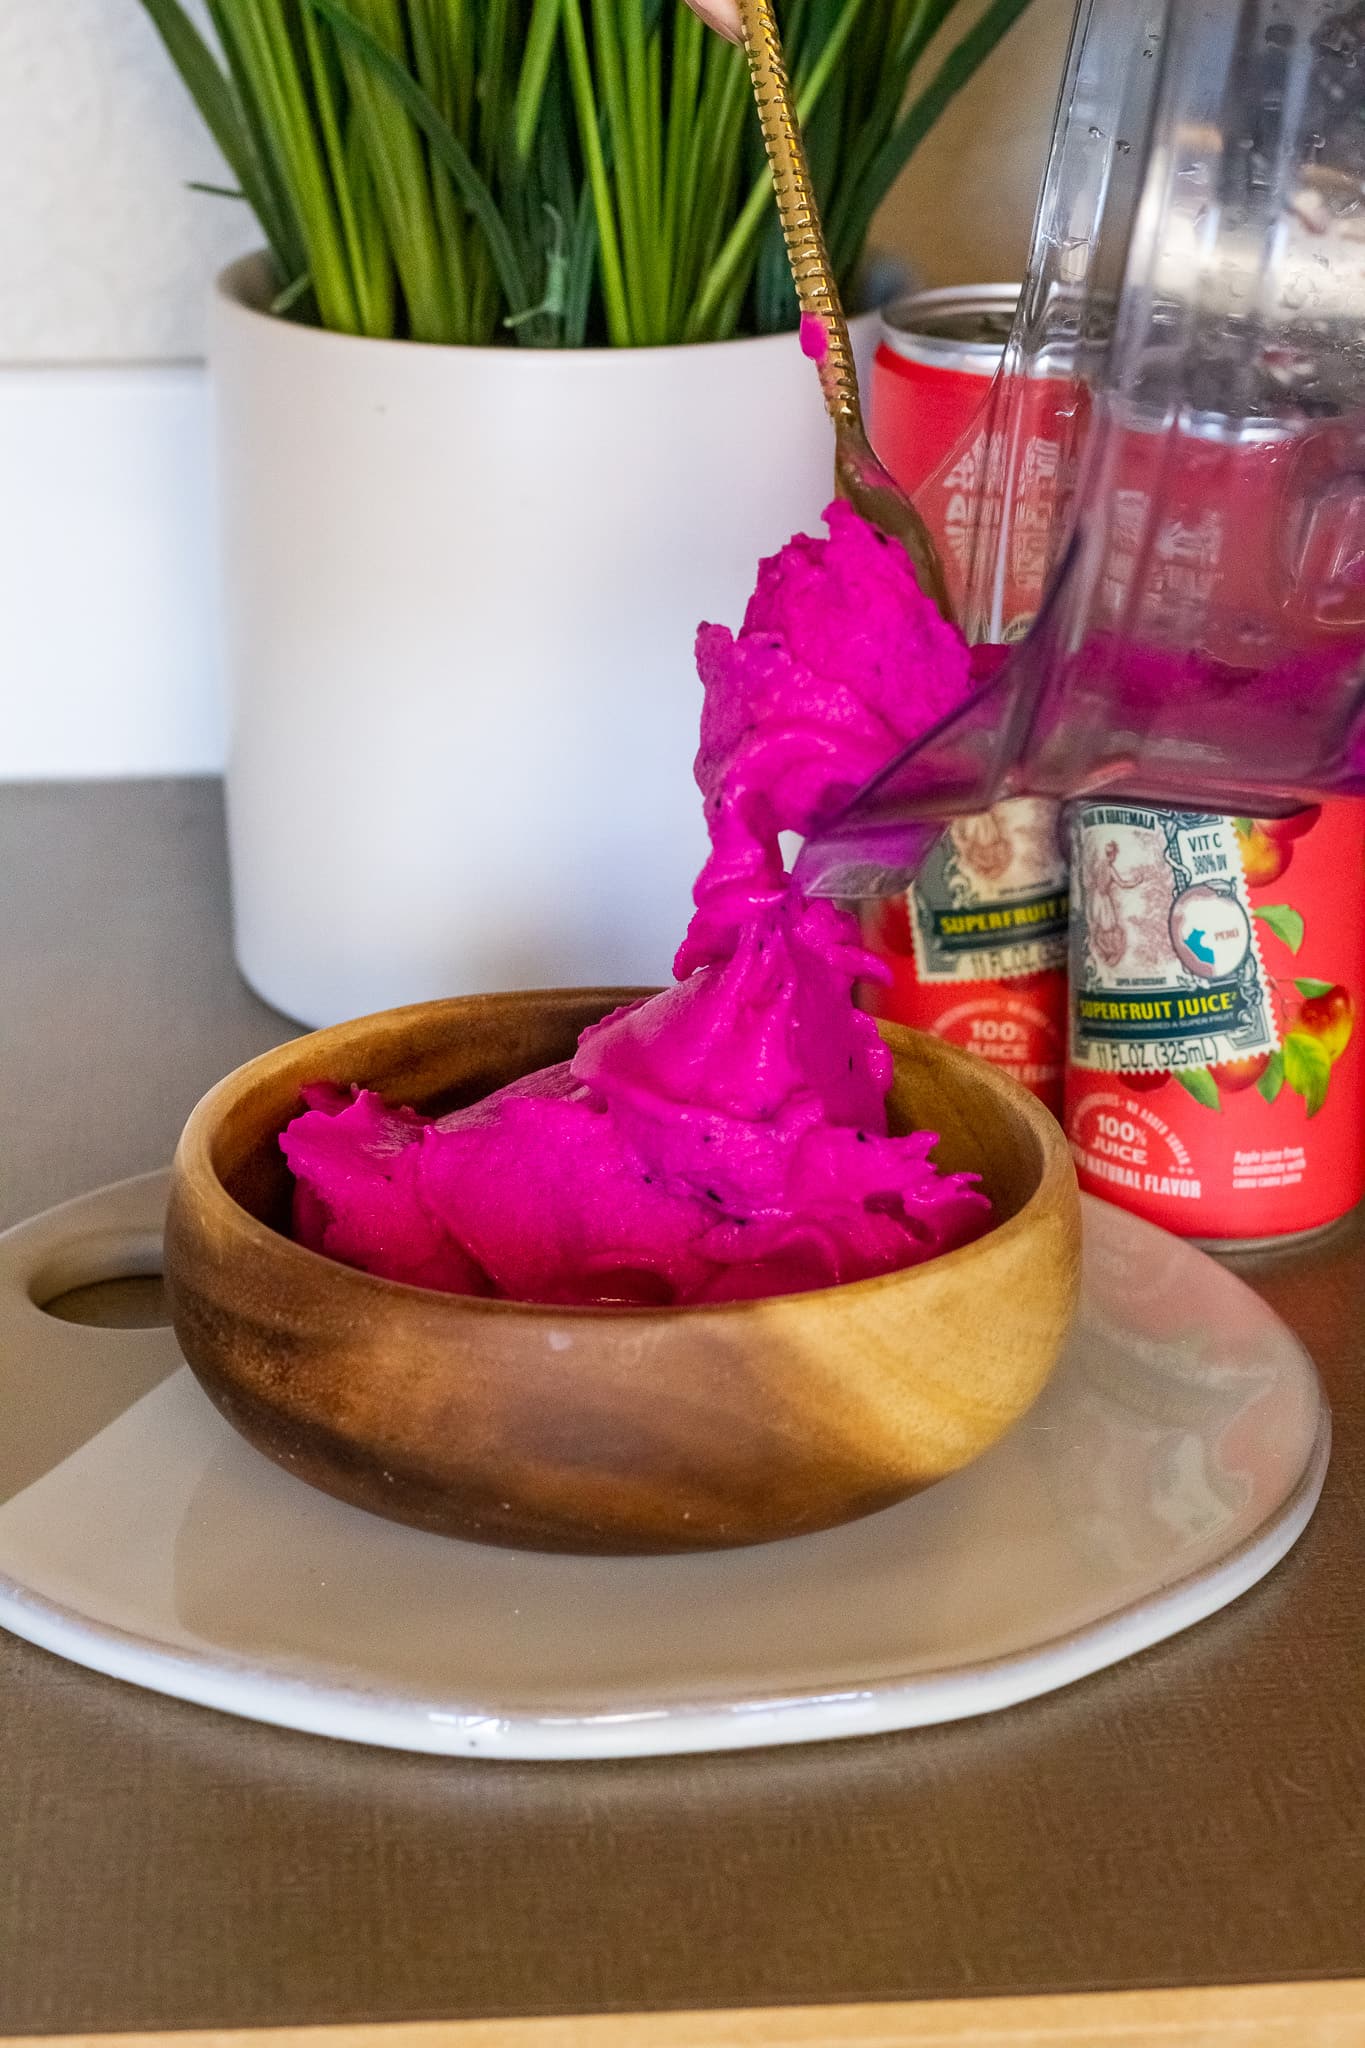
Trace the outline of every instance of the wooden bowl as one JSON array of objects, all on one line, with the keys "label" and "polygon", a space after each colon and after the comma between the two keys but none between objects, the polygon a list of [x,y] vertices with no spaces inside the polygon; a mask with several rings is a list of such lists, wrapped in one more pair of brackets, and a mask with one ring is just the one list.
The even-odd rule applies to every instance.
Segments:
[{"label": "wooden bowl", "polygon": [[194,1110],[177,1149],[167,1226],[165,1274],[175,1329],[186,1359],[222,1413],[252,1444],[303,1480],[378,1514],[457,1537],[537,1549],[627,1553],[683,1551],[752,1544],[833,1526],[901,1500],[977,1457],[1033,1402],[1052,1368],[1077,1299],[1080,1215],[1073,1171],[1060,1127],[1027,1093],[984,1063],[923,1034],[883,1026],[895,1058],[891,1126],[939,1131],[938,1163],[981,1172],[998,1220],[984,1238],[914,1269],[803,1295],[673,1309],[552,1307],[452,1296],[373,1277],[302,1248],[287,1235],[292,1183],[276,1141],[309,1082],[363,1083],[393,1100],[441,1113],[571,1053],[581,1029],[639,991],[571,990],[481,996],[398,1009],[322,1031],[268,1052],[221,1082]]}]

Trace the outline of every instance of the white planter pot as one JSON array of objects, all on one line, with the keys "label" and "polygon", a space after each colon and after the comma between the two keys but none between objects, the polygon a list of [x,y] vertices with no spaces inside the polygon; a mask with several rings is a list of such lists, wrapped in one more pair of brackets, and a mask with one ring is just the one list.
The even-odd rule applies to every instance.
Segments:
[{"label": "white planter pot", "polygon": [[[230,680],[228,816],[238,962],[268,1001],[310,1025],[426,997],[523,986],[666,980],[705,843],[692,767],[700,702],[691,645],[703,617],[738,625],[759,557],[815,522],[830,493],[832,443],[813,372],[793,336],[635,351],[436,347],[354,339],[296,326],[261,312],[265,270],[255,258],[226,271],[215,296],[213,334]],[[855,322],[860,350],[871,352],[872,315]]]}]

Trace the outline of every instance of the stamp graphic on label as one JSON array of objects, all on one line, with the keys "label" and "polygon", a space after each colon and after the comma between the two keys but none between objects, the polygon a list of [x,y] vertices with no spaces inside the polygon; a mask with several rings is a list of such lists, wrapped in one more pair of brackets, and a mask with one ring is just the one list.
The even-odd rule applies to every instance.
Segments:
[{"label": "stamp graphic on label", "polygon": [[922,981],[933,983],[985,981],[1021,977],[1061,966],[1065,962],[1069,911],[1066,857],[1056,805],[1043,799],[1019,798],[1001,802],[985,813],[955,820],[929,857],[908,898],[917,973]]},{"label": "stamp graphic on label", "polygon": [[1259,951],[1233,819],[1209,815],[1150,810],[1116,803],[1080,806],[1073,823],[1074,916],[1072,926],[1072,1060],[1080,1066],[1120,1074],[1201,1069],[1276,1051],[1280,1040]]}]

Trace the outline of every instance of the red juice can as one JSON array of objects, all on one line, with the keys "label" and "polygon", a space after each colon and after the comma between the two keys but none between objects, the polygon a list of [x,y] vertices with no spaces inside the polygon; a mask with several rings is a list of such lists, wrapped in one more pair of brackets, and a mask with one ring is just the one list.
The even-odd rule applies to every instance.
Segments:
[{"label": "red juice can", "polygon": [[[929,1031],[992,1060],[1061,1114],[1066,1046],[1067,850],[1055,804],[1025,797],[953,822],[910,891],[859,906],[865,943],[891,973],[889,985],[865,984],[860,997],[874,1015]],[[870,417],[877,449],[900,484],[914,494],[954,585],[960,587],[974,533],[1001,514],[1002,486],[991,470],[988,400],[1014,315],[1017,285],[983,285],[915,293],[888,309],[873,370]],[[1029,383],[1023,440],[1024,486],[1017,494],[1007,557],[1006,638],[1021,638],[1040,602],[1062,468],[1062,437],[1048,426],[1070,384],[1041,378]]]},{"label": "red juice can", "polygon": [[1183,1235],[1224,1245],[1261,1243],[1325,1229],[1346,1214],[1365,1193],[1365,1050],[1354,1024],[1365,981],[1365,805],[1343,799],[1280,821],[1262,821],[1092,799],[1075,807],[1072,831],[1071,1019],[1065,1119],[1081,1187]]}]

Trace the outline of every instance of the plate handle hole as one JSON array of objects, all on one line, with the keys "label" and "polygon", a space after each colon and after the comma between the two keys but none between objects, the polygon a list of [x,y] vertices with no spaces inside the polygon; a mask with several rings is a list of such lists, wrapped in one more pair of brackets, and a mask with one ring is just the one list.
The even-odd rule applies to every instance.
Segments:
[{"label": "plate handle hole", "polygon": [[95,1328],[144,1329],[169,1326],[170,1320],[162,1275],[162,1244],[159,1234],[107,1233],[75,1241],[47,1258],[29,1284],[30,1299],[45,1313],[64,1322]]}]

